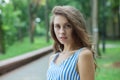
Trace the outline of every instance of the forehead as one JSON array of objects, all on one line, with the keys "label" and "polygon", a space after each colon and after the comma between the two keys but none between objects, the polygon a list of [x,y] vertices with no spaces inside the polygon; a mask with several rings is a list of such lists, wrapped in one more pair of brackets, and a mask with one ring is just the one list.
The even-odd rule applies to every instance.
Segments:
[{"label": "forehead", "polygon": [[62,15],[55,15],[54,20],[54,24],[61,24],[68,23],[68,22],[67,18]]}]

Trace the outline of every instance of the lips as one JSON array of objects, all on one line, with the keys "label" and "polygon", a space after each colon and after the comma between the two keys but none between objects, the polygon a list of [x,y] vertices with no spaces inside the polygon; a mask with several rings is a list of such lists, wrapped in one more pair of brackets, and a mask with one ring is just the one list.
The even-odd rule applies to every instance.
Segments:
[{"label": "lips", "polygon": [[67,39],[67,37],[60,37],[60,39],[65,40],[63,39]]}]

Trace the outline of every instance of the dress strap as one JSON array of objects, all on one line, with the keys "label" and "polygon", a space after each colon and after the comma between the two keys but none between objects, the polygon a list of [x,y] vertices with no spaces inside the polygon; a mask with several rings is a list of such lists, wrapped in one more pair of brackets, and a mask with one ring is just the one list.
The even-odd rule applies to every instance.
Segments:
[{"label": "dress strap", "polygon": [[86,48],[87,47],[83,47],[83,48],[78,49],[77,53],[76,51],[77,57],[81,52],[82,50]]},{"label": "dress strap", "polygon": [[55,62],[55,61],[59,55],[59,51],[58,54],[57,52],[54,58],[53,57],[53,62]]}]

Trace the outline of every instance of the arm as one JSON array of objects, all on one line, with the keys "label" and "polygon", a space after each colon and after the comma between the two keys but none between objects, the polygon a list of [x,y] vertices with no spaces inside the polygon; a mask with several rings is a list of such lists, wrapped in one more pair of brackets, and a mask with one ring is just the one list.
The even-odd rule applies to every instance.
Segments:
[{"label": "arm", "polygon": [[78,71],[80,76],[80,80],[94,80],[95,74],[95,67],[94,62],[93,55],[91,51],[87,49],[86,49],[82,51],[79,56],[78,61]]}]

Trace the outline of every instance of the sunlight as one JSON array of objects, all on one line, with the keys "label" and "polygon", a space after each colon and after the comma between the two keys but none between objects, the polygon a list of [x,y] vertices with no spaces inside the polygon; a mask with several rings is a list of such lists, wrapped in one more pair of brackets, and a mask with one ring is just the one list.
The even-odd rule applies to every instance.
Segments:
[{"label": "sunlight", "polygon": [[9,0],[3,0],[6,2],[4,3],[9,3],[11,1]]}]

